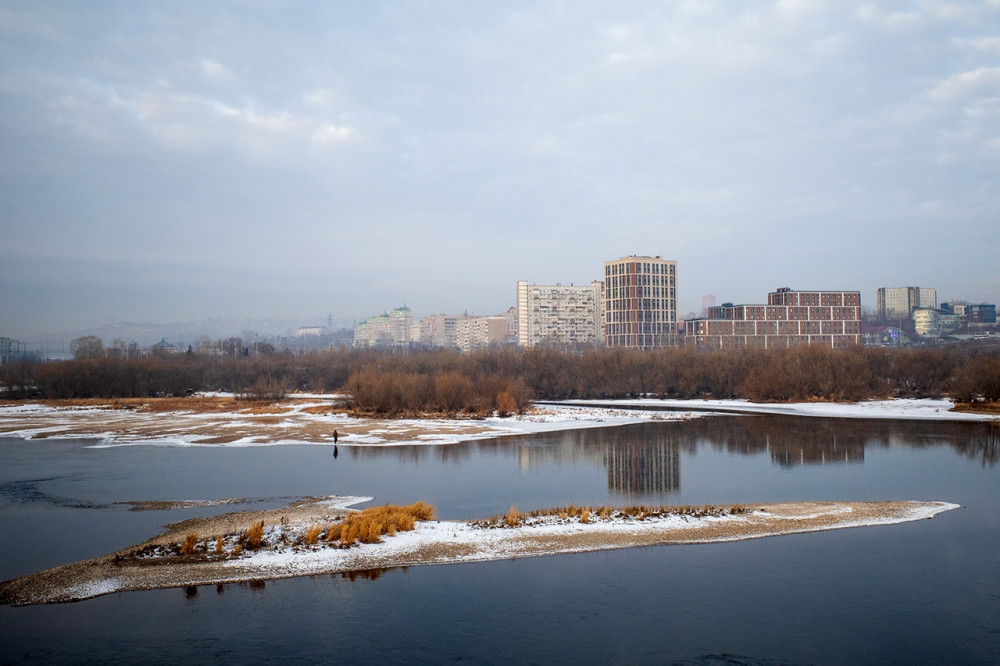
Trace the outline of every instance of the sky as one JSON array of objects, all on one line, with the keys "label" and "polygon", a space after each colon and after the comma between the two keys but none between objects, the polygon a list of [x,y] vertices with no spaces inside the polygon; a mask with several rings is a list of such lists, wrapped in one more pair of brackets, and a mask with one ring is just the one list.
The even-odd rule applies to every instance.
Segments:
[{"label": "sky", "polygon": [[754,1],[388,2],[85,2],[0,0],[0,336],[17,338],[119,322],[173,322],[220,318],[359,319],[406,304],[417,317],[437,313],[496,314],[515,304],[515,282],[582,284],[601,278],[604,262],[631,254],[677,260],[680,312],[700,311],[704,293],[735,303],[761,303],[777,287],[860,290],[867,308],[882,285],[935,287],[940,300],[1000,301],[1000,0],[957,2]]}]

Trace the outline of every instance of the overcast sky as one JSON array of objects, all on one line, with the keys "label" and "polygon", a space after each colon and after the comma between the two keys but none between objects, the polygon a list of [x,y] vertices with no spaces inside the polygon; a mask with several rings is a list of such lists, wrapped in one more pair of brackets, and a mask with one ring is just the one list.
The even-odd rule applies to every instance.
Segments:
[{"label": "overcast sky", "polygon": [[580,284],[601,278],[602,262],[635,253],[677,260],[681,313],[701,309],[703,293],[722,301],[763,302],[773,289],[860,289],[869,308],[879,286],[936,286],[940,300],[1000,301],[1000,2],[719,1],[637,2],[77,2],[0,0],[0,336],[20,337],[124,321],[164,323],[218,317],[357,319],[407,303],[417,316],[441,312],[495,314],[514,304],[516,282]]}]

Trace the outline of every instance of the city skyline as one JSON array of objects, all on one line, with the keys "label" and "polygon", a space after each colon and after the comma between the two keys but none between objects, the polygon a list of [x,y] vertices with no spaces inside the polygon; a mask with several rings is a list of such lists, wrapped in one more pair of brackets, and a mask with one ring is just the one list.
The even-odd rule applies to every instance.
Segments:
[{"label": "city skyline", "polygon": [[9,3],[0,8],[0,141],[6,157],[0,169],[0,335],[16,338],[99,327],[110,322],[181,322],[217,319],[358,320],[406,303],[418,316],[446,312],[500,313],[515,303],[515,282],[587,284],[600,277],[604,260],[633,255],[663,256],[679,263],[678,312],[700,313],[704,294],[743,304],[779,287],[808,290],[859,289],[866,309],[874,309],[879,286],[933,285],[943,301],[996,302],[1000,297],[997,263],[1000,165],[1000,1],[960,4],[799,1],[740,3],[503,3],[255,4]]}]

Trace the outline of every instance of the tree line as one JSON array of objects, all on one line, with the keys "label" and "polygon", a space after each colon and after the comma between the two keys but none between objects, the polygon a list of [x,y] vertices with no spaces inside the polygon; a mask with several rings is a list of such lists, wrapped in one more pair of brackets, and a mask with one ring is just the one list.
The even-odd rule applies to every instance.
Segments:
[{"label": "tree line", "polygon": [[680,348],[649,351],[602,349],[574,354],[547,348],[496,348],[465,354],[450,350],[396,352],[347,349],[226,357],[191,352],[136,358],[84,358],[59,362],[14,362],[0,366],[0,396],[12,399],[34,398],[61,399],[178,396],[204,391],[228,391],[249,399],[274,400],[292,391],[344,393],[348,406],[359,412],[394,415],[432,412],[475,415],[523,411],[533,400],[623,398],[646,396],[669,398],[741,398],[756,401],[820,400],[850,401],[892,397],[951,397],[960,402],[1000,400],[1000,349],[957,345],[948,347],[897,349],[856,347],[843,350],[814,346],[777,350],[759,349],[704,351]]}]

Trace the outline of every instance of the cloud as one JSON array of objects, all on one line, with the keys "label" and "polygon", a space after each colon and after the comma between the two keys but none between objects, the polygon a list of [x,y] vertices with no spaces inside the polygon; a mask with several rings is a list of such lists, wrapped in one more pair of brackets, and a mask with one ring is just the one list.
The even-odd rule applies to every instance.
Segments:
[{"label": "cloud", "polygon": [[[691,310],[700,308],[700,293],[713,292],[725,300],[757,300],[776,284],[873,289],[899,274],[922,284],[925,264],[908,260],[932,247],[958,242],[969,248],[966,258],[941,271],[957,290],[972,272],[989,272],[985,238],[995,233],[1000,84],[996,59],[1000,21],[995,4],[926,2],[916,4],[801,1],[471,4],[316,3],[288,13],[282,4],[186,5],[27,3],[0,8],[0,146],[0,219],[8,220],[0,262],[56,271],[62,261],[95,268],[112,256],[127,257],[121,275],[145,263],[169,274],[174,256],[200,277],[221,271],[242,276],[198,295],[202,311],[240,305],[310,309],[324,288],[348,318],[363,316],[406,300],[432,309],[505,310],[517,279],[583,282],[599,273],[601,261],[628,253],[658,253],[681,262]],[[148,303],[194,304],[194,298],[162,298],[144,281],[120,305],[148,312]],[[453,283],[461,275],[461,296],[434,286]],[[267,277],[268,291],[252,283],[255,273]],[[177,308],[162,316],[186,318]]]}]

